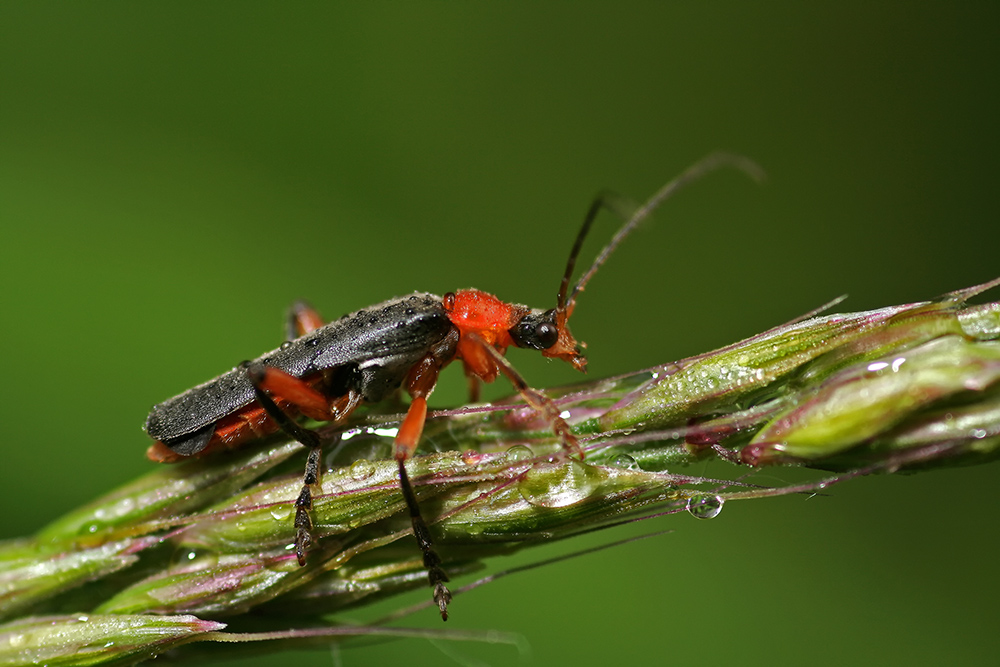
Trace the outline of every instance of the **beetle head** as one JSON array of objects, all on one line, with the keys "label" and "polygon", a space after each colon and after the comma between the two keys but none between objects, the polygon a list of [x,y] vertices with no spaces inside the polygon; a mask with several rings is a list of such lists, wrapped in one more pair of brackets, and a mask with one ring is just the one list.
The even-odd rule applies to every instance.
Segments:
[{"label": "beetle head", "polygon": [[522,316],[508,332],[517,347],[535,349],[541,351],[543,356],[561,359],[568,362],[581,372],[586,372],[586,359],[582,352],[584,345],[575,340],[566,323],[568,316],[565,310],[553,309],[545,311],[534,309]]}]

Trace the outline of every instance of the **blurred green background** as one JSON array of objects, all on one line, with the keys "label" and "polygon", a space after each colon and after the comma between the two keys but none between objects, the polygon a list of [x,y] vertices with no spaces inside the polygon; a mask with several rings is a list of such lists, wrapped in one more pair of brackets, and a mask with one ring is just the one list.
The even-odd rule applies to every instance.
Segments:
[{"label": "blurred green background", "polygon": [[[26,535],[62,512],[150,469],[141,426],[149,406],[278,344],[285,306],[305,296],[330,318],[415,289],[437,293],[472,285],[517,302],[550,307],[576,227],[594,194],[606,186],[640,200],[692,162],[716,148],[741,152],[761,162],[770,178],[761,188],[736,173],[716,174],[679,195],[615,255],[582,296],[572,328],[589,346],[593,377],[626,372],[707,350],[774,326],[845,292],[849,311],[919,300],[1000,276],[997,186],[1000,6],[995,3],[558,3],[436,4],[5,2],[0,5],[0,307],[3,537]],[[674,528],[671,534],[512,577],[456,599],[449,627],[523,632],[541,665],[664,662],[706,664],[985,663],[995,661],[998,592],[996,465],[975,469],[854,481],[821,498],[733,503],[713,522],[674,517],[531,551],[498,564],[523,563],[646,530]],[[414,639],[345,651],[342,664],[452,665],[446,653],[493,664],[514,662],[513,649],[471,644],[439,646]],[[578,380],[571,368],[514,350],[510,358],[540,387]],[[461,371],[451,370],[434,396],[436,405],[458,405],[465,394]],[[332,664],[329,650],[296,653],[298,666]],[[604,218],[584,253],[588,260],[615,227]],[[283,664],[288,655],[240,661],[241,665]],[[411,623],[439,627],[431,611]]]}]

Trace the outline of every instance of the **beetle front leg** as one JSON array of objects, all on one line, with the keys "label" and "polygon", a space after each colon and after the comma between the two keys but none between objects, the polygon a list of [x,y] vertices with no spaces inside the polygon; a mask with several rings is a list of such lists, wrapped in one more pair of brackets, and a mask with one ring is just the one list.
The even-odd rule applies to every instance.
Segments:
[{"label": "beetle front leg", "polygon": [[493,360],[499,370],[511,383],[527,404],[539,413],[544,419],[550,423],[554,433],[562,442],[564,450],[572,456],[582,460],[584,453],[572,429],[561,415],[561,412],[555,402],[539,390],[530,387],[521,375],[503,355],[491,345],[485,342],[479,335],[473,333],[469,336],[477,342]]}]

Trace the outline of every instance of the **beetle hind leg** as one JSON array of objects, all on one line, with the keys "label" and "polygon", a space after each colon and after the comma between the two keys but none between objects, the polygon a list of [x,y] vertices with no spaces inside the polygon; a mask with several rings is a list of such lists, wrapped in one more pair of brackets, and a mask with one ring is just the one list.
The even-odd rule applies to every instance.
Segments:
[{"label": "beetle hind leg", "polygon": [[286,340],[292,340],[301,336],[311,333],[324,325],[324,321],[317,311],[306,301],[300,299],[293,303],[288,312],[286,320]]}]

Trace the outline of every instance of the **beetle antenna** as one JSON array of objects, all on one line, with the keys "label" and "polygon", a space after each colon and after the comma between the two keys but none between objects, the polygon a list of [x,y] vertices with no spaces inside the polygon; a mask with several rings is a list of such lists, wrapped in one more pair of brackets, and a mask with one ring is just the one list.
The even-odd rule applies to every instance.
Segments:
[{"label": "beetle antenna", "polygon": [[[566,310],[566,303],[570,280],[574,271],[576,262],[584,241],[589,232],[593,222],[602,207],[623,217],[628,217],[624,210],[626,208],[619,195],[610,191],[603,191],[594,200],[587,213],[573,245],[567,263],[564,275],[561,281],[557,299],[557,311],[562,312]],[[631,206],[629,213],[635,207]]]},{"label": "beetle antenna", "polygon": [[739,169],[758,182],[764,180],[765,175],[762,169],[753,161],[740,155],[718,152],[709,155],[694,164],[673,180],[667,183],[644,204],[635,210],[597,257],[592,265],[580,278],[567,299],[566,295],[570,278],[583,242],[598,212],[603,206],[615,212],[617,208],[609,201],[606,192],[599,195],[590,208],[572,249],[565,274],[561,282],[557,305],[557,312],[565,312],[566,319],[572,314],[578,294],[583,291],[586,284],[623,240],[662,203],[680,189],[703,176],[721,167],[730,166]]}]

